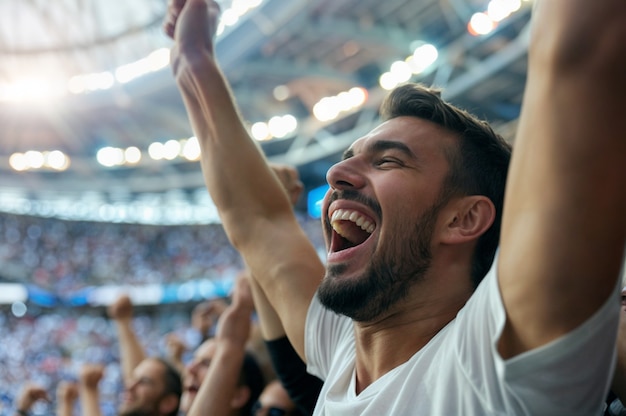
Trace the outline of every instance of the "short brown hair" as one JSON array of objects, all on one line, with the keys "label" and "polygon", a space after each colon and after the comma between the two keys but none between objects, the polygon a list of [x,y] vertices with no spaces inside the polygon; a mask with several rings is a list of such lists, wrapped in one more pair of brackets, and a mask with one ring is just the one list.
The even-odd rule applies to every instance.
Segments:
[{"label": "short brown hair", "polygon": [[488,197],[493,203],[496,209],[496,216],[492,225],[479,239],[475,250],[471,276],[474,287],[478,285],[488,271],[492,263],[498,246],[506,181],[511,154],[511,146],[485,122],[466,111],[452,105],[442,99],[440,90],[419,84],[404,84],[391,92],[381,106],[381,115],[384,120],[402,116],[415,117],[428,120],[458,135],[459,147],[447,155],[452,168],[445,182],[443,193],[444,197],[455,195],[482,195]]}]

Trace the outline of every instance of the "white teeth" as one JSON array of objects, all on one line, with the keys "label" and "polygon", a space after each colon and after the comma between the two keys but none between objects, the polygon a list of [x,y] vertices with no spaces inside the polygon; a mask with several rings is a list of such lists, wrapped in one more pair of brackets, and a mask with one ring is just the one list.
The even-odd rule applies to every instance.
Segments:
[{"label": "white teeth", "polygon": [[331,217],[331,223],[336,231],[341,234],[340,230],[336,227],[334,225],[335,222],[341,220],[346,220],[350,221],[354,223],[363,230],[371,234],[375,228],[374,224],[364,217],[355,211],[351,211],[342,209],[337,209],[339,210],[334,211]]}]

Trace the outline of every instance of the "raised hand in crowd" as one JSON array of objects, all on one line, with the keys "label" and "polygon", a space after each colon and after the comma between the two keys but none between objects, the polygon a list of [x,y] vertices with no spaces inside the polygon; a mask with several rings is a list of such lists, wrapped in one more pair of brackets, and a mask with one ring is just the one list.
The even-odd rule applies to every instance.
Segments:
[{"label": "raised hand in crowd", "polygon": [[107,313],[110,319],[114,321],[118,338],[120,353],[120,358],[123,377],[125,384],[132,378],[133,371],[146,357],[145,351],[134,329],[132,320],[134,307],[131,298],[125,294],[121,294],[107,309]]},{"label": "raised hand in crowd", "polygon": [[207,300],[200,303],[193,308],[191,316],[191,326],[201,335],[201,343],[212,336],[213,336],[216,322],[221,314],[228,305],[224,299],[220,298]]},{"label": "raised hand in crowd", "polygon": [[46,389],[40,385],[28,382],[22,387],[22,388],[15,404],[16,414],[20,416],[27,416],[29,413],[33,405],[38,401],[43,401],[50,402],[51,400]]},{"label": "raised hand in crowd", "polygon": [[74,406],[79,396],[79,384],[75,382],[69,381],[64,380],[59,383],[57,387],[56,393],[57,407],[57,416],[72,416],[73,412]]},{"label": "raised hand in crowd", "polygon": [[103,377],[104,373],[104,366],[100,364],[86,363],[81,366],[79,373],[79,393],[82,416],[101,416],[100,399],[99,384]]},{"label": "raised hand in crowd", "polygon": [[181,373],[184,371],[185,365],[183,361],[183,355],[188,349],[187,345],[183,341],[176,333],[170,333],[165,335],[165,339],[167,356],[170,361]]}]

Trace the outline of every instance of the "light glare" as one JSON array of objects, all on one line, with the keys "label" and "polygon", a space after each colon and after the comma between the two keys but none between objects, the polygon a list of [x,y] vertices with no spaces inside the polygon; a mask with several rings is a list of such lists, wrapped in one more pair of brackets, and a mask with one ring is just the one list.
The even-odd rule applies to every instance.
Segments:
[{"label": "light glare", "polygon": [[468,31],[474,36],[479,35],[485,35],[489,33],[494,30],[496,25],[494,21],[485,13],[475,13],[472,17],[469,23],[468,27]]}]

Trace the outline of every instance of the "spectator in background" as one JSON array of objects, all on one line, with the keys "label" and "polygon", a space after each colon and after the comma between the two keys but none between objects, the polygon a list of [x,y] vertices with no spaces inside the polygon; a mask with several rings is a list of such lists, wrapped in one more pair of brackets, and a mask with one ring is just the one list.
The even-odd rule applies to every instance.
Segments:
[{"label": "spectator in background", "polygon": [[[149,411],[164,415],[177,414],[182,393],[182,383],[180,374],[175,366],[163,359],[146,357],[145,352],[132,326],[133,306],[130,297],[126,295],[120,295],[107,309],[108,316],[114,321],[119,339],[120,357],[123,379],[125,388],[123,401],[120,407],[120,415],[126,415],[138,410],[153,409]],[[97,393],[97,383],[102,376],[102,370],[92,369],[88,367],[84,385],[88,390],[90,397]],[[89,409],[94,409],[93,400],[89,399],[88,403]]]},{"label": "spectator in background", "polygon": [[[205,414],[218,415],[225,407],[230,412],[247,416],[263,388],[265,383],[262,372],[253,354],[246,351],[246,345],[249,338],[250,322],[253,305],[248,304],[245,295],[237,305],[237,310],[250,308],[245,320],[241,314],[237,314],[238,319],[226,319],[222,333],[236,325],[242,325],[241,333],[247,333],[243,345],[223,337],[209,338],[196,349],[193,359],[182,372],[183,376],[183,390],[179,410],[190,415],[197,414]],[[120,356],[123,377],[126,385],[125,398],[120,408],[121,412],[130,406],[145,406],[149,401],[141,398],[150,396],[146,393],[139,394],[144,390],[132,388],[138,380],[155,378],[155,374],[148,375],[145,363],[153,359],[147,358],[143,347],[133,327],[133,303],[128,295],[120,295],[107,309],[108,316],[114,321],[119,340]],[[223,372],[224,367],[232,368],[237,374],[235,386],[217,396],[210,395],[198,404],[203,409],[212,409],[193,414],[192,410],[203,382],[212,371],[220,371],[217,385],[211,389],[212,395],[228,386],[228,376],[234,374]],[[180,351],[185,347],[171,333],[167,340],[169,349]],[[97,386],[90,382],[90,398],[97,394]],[[95,400],[91,399],[87,404],[92,408]],[[239,352],[243,352],[243,362],[239,356]],[[95,378],[93,374],[88,380]],[[183,364],[178,360],[178,366]],[[230,396],[233,399],[223,399]],[[214,312],[222,309],[218,307]],[[225,300],[219,302],[226,304]]]},{"label": "spectator in background", "polygon": [[[61,301],[71,299],[72,291],[103,282],[121,282],[119,276],[112,280],[108,277],[96,278],[88,272],[92,267],[93,261],[98,258],[97,270],[105,271],[104,263],[110,265],[109,271],[124,277],[124,283],[161,282],[158,276],[167,275],[168,279],[183,282],[187,279],[202,278],[231,278],[242,266],[237,252],[229,246],[221,225],[211,224],[204,226],[159,226],[93,223],[7,214],[1,213],[0,218],[0,259],[4,265],[11,264],[11,269],[19,270],[21,275],[38,276],[42,273],[48,276],[48,285],[41,286],[61,295]],[[63,380],[78,374],[81,363],[93,361],[106,364],[105,376],[100,383],[100,401],[103,413],[110,416],[117,410],[117,397],[123,388],[117,373],[119,368],[117,324],[111,325],[99,308],[75,307],[45,308],[43,315],[36,304],[29,304],[28,314],[22,318],[17,318],[8,313],[0,316],[0,328],[5,337],[0,353],[0,361],[12,364],[0,366],[0,385],[3,389],[4,412],[8,414],[14,408],[23,380],[31,380],[51,388]],[[175,330],[190,348],[196,345],[195,329],[190,326],[191,304],[180,307],[137,312],[133,319],[133,325],[148,357],[163,354],[163,334]],[[184,261],[177,265],[176,271],[180,276],[171,274],[162,262],[154,263],[160,258],[167,258],[169,254],[161,245],[154,247],[158,254],[149,258],[143,255],[146,241],[155,236],[172,249],[189,252]],[[37,411],[49,407],[40,402],[33,410]],[[139,273],[143,270],[155,270],[163,266],[158,273]],[[316,227],[318,223],[302,214],[302,220],[312,222]],[[184,357],[186,363],[193,355],[189,351]],[[24,263],[23,256],[31,260]],[[263,370],[266,364],[259,362]]]},{"label": "spectator in background", "polygon": [[[52,403],[51,398],[46,389],[40,385],[28,382],[22,388],[15,405],[15,416],[30,416],[33,414],[32,409],[36,402]],[[78,383],[67,381],[62,381],[57,385],[56,394],[56,416],[72,416],[74,405],[78,397]]]},{"label": "spectator in background", "polygon": [[13,279],[22,278],[65,299],[89,286],[120,284],[172,283],[211,278],[233,273],[241,267],[239,255],[229,243],[220,224],[163,226],[136,224],[119,224],[63,220],[52,218],[41,218],[0,213],[0,259],[4,264],[5,277]]},{"label": "spectator in background", "polygon": [[[174,367],[164,360],[157,358],[146,358],[133,370],[131,378],[125,382],[125,387],[122,401],[119,406],[119,416],[147,415],[162,416],[176,416],[178,412],[180,399],[182,392],[182,386],[180,376]],[[86,364],[82,367],[79,379],[79,388],[82,416],[101,416],[100,407],[98,385],[103,376],[104,367],[96,364]]]},{"label": "spectator in background", "polygon": [[298,410],[296,405],[291,399],[287,391],[280,380],[272,380],[265,388],[252,409],[252,416],[300,416],[301,414]]},{"label": "spectator in background", "polygon": [[180,374],[169,362],[159,358],[146,358],[134,369],[132,379],[126,385],[122,403],[120,407],[119,416],[131,416],[140,412],[161,416],[175,416],[178,412],[180,399],[182,394],[182,384]]},{"label": "spectator in background", "polygon": [[115,326],[118,339],[120,363],[124,382],[126,384],[132,377],[134,369],[147,357],[143,347],[140,342],[133,327],[133,305],[129,295],[121,294],[107,309],[107,313],[109,317],[113,322]]}]

